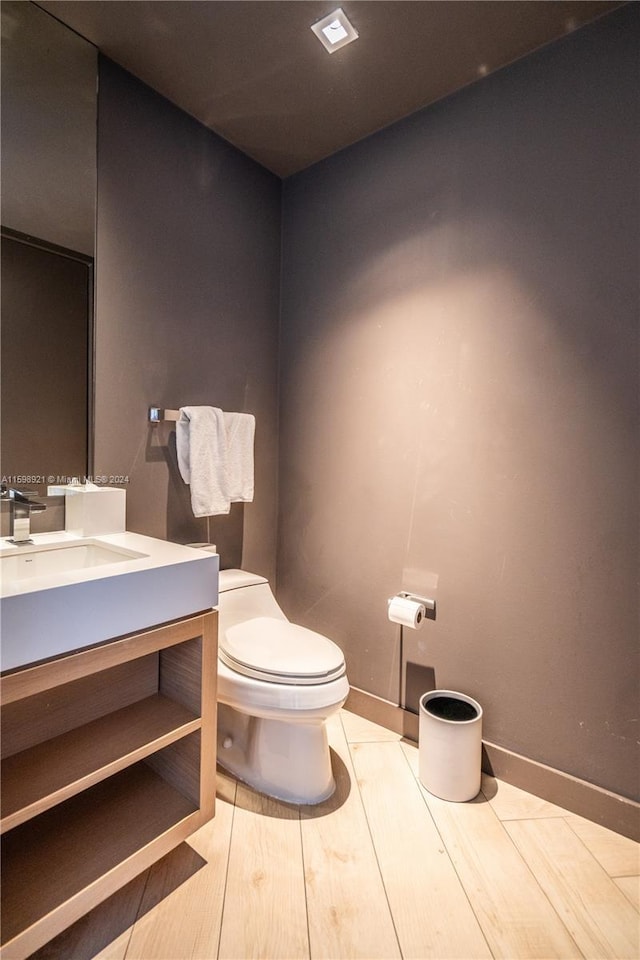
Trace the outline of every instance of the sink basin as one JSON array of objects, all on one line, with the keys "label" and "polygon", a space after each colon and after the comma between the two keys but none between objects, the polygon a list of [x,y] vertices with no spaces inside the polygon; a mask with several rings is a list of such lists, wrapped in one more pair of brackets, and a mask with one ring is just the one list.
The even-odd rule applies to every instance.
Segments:
[{"label": "sink basin", "polygon": [[74,571],[106,564],[117,563],[132,559],[144,557],[144,554],[122,548],[118,549],[102,544],[89,541],[70,545],[50,545],[42,547],[32,546],[22,546],[12,555],[0,557],[0,574],[3,584],[21,580],[37,578]]},{"label": "sink basin", "polygon": [[2,628],[1,671],[8,671],[208,610],[217,604],[219,556],[185,546],[128,532],[83,538],[64,530],[48,534],[34,534],[32,545],[18,546],[7,539],[0,539],[0,619]]}]

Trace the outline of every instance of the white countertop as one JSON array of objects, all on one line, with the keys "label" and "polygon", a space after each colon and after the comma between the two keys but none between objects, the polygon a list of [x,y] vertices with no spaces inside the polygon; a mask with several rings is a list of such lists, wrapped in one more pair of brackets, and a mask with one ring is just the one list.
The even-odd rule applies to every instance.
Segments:
[{"label": "white countertop", "polygon": [[33,544],[22,546],[11,543],[8,538],[0,539],[0,558],[28,559],[31,552],[34,564],[43,553],[68,547],[93,546],[134,554],[118,561],[22,578],[15,568],[2,579],[0,597],[2,671],[10,670],[207,610],[217,605],[219,558],[217,554],[129,532],[88,537],[60,532],[33,535]]},{"label": "white countertop", "polygon": [[104,564],[20,580],[0,576],[0,597],[6,597],[111,577],[119,577],[136,572],[155,569],[169,565],[201,562],[204,558],[213,556],[204,551],[131,532],[108,534],[92,537],[83,537],[63,531],[31,535],[34,543],[22,545],[13,544],[9,538],[0,538],[0,559],[11,556],[24,556],[36,551],[83,545],[104,545],[141,555],[109,564]]}]

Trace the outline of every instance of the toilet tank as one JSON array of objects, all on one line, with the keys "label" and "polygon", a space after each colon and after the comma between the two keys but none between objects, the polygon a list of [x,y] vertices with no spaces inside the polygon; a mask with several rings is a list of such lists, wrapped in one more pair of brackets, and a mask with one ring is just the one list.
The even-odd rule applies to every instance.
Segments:
[{"label": "toilet tank", "polygon": [[257,617],[267,617],[287,621],[286,617],[277,603],[266,578],[244,571],[236,570],[221,570],[219,576],[219,632],[221,636],[228,628]]}]

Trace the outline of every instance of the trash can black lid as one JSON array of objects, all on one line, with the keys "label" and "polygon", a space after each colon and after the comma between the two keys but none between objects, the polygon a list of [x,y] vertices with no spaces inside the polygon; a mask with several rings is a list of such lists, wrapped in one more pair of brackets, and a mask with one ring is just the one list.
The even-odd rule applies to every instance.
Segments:
[{"label": "trash can black lid", "polygon": [[467,721],[475,719],[479,713],[473,705],[463,700],[456,698],[442,695],[423,700],[423,705],[425,710],[432,715],[438,718],[453,721]]}]

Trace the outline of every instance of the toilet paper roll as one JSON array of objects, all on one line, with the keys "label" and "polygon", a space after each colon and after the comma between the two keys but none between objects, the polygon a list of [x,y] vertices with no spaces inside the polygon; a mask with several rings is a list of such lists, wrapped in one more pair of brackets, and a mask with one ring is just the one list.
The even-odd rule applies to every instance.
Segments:
[{"label": "toilet paper roll", "polygon": [[415,629],[421,626],[425,617],[425,609],[424,605],[417,601],[409,598],[397,596],[389,599],[388,616],[390,621],[396,623]]}]

